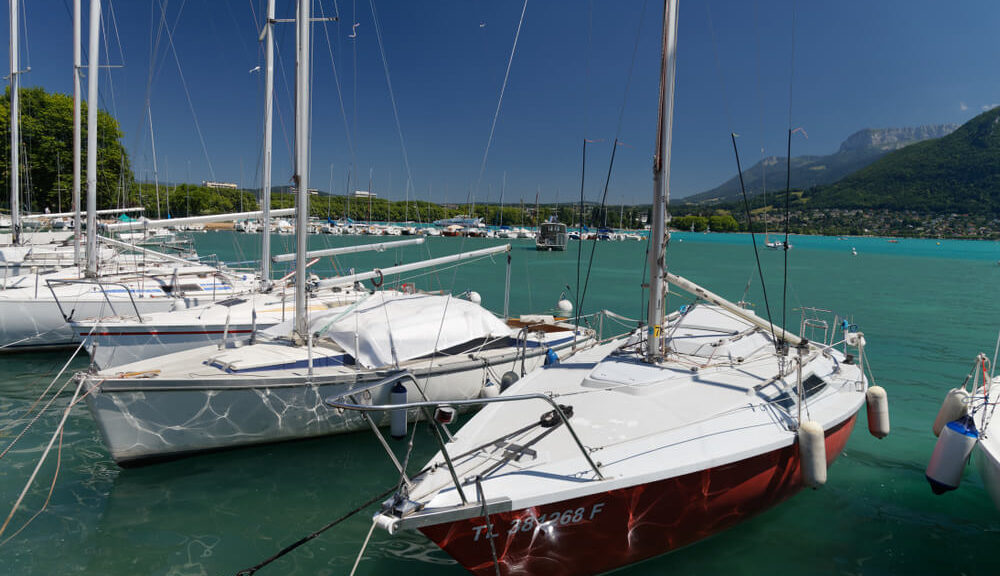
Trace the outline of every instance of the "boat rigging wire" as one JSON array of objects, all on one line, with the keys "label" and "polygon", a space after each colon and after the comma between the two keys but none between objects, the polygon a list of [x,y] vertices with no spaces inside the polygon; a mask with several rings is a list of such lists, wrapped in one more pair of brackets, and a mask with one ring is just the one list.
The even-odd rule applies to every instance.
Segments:
[{"label": "boat rigging wire", "polygon": [[[606,211],[607,196],[617,148],[621,143],[620,138],[624,115],[627,104],[641,36],[641,32],[648,1],[646,0],[642,5],[636,29],[634,45],[622,98],[622,103],[619,109],[618,121],[605,184],[600,207],[600,211]],[[598,240],[598,236],[594,236],[593,242],[582,294],[578,296],[576,304],[578,318],[583,305],[586,295],[594,257]],[[581,226],[583,221],[582,207],[583,203],[583,185],[581,181]],[[578,266],[577,289],[579,294],[579,251],[578,254]],[[644,263],[643,277],[645,277],[646,264]],[[586,139],[584,145],[584,156],[586,145]],[[582,247],[582,230],[580,241]]]},{"label": "boat rigging wire", "polygon": [[366,549],[369,543],[374,530],[377,524],[377,517],[373,519],[373,520],[362,546],[350,572],[350,576],[354,576]]},{"label": "boat rigging wire", "polygon": [[759,252],[757,247],[749,201],[746,192],[736,139],[737,135],[735,132],[731,132],[731,136],[737,167],[738,176],[750,235],[751,239],[759,277],[761,282],[766,312],[771,331],[772,339],[776,347],[777,352],[783,345],[784,340],[778,340],[776,336],[768,299],[766,289],[766,284],[763,275]]},{"label": "boat rigging wire", "polygon": [[251,576],[259,570],[292,551],[322,534],[329,529],[352,517],[377,502],[384,499],[390,495],[397,489],[395,485],[370,499],[352,510],[332,521],[317,530],[287,546],[275,554],[250,568],[246,568],[236,572],[236,576]]},{"label": "boat rigging wire", "polygon": [[791,47],[789,81],[789,95],[788,128],[786,159],[786,188],[784,234],[784,264],[783,279],[782,322],[783,330],[787,323],[786,318],[787,308],[788,266],[789,234],[790,206],[790,182],[791,160],[791,140],[793,132],[792,124],[794,74],[795,30],[796,13],[794,0],[792,6],[791,39]]},{"label": "boat rigging wire", "polygon": [[[0,536],[4,533],[28,492],[57,438],[59,439],[56,468],[49,491],[43,506],[16,531],[12,535],[0,542],[0,547],[16,536],[45,510],[49,502],[57,480],[61,462],[63,430],[71,409],[98,386],[93,387],[81,397],[80,392],[84,383],[84,379],[79,379],[78,384],[72,398],[64,411],[61,419],[53,435],[7,517],[0,527]],[[71,377],[14,439],[4,450],[0,457],[4,456],[60,394],[73,379]],[[74,352],[46,390],[50,389],[53,384],[58,380],[83,348],[87,339],[82,339]],[[91,329],[91,333],[96,329],[97,323]]]},{"label": "boat rigging wire", "polygon": [[[319,4],[321,17],[324,19],[323,25],[323,29],[329,55],[338,97],[339,106],[344,125],[345,133],[347,140],[348,147],[351,157],[352,166],[357,166],[356,152],[345,107],[341,82],[335,60],[323,3]],[[339,8],[335,5],[336,12],[333,18],[339,18]],[[349,190],[345,189],[345,195],[349,194]],[[332,195],[332,183],[330,194]],[[401,140],[402,136],[400,132]]]},{"label": "boat rigging wire", "polygon": [[[371,9],[375,33],[381,57],[394,118],[398,136],[400,140],[400,144],[404,162],[404,166],[407,172],[407,181],[405,185],[405,192],[408,198],[409,191],[412,187],[412,174],[408,157],[407,149],[399,116],[398,108],[393,88],[382,37],[382,30],[375,4],[375,0],[369,0]],[[387,216],[391,219],[391,207]]]},{"label": "boat rigging wire", "polygon": [[[178,73],[195,126],[212,180],[217,179],[214,170],[207,148],[207,147],[190,94],[190,91],[187,84],[173,39],[173,34],[169,27],[164,27],[169,47],[177,67]],[[165,4],[161,2],[161,10],[165,20]]]},{"label": "boat rigging wire", "polygon": [[[494,115],[492,121],[489,136],[486,145],[476,185],[475,192],[478,192],[479,187],[483,177],[487,163],[488,156],[494,135],[497,122],[501,108],[505,91],[508,81],[512,64],[521,30],[525,17],[528,0],[524,0],[522,10],[516,31],[503,82]],[[470,197],[474,191],[470,190]]]}]

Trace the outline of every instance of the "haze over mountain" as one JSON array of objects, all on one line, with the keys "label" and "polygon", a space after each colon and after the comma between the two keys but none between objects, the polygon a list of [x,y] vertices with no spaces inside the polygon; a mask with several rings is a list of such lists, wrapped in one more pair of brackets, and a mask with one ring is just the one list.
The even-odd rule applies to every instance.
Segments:
[{"label": "haze over mountain", "polygon": [[[791,186],[796,189],[805,189],[833,183],[869,165],[889,153],[915,143],[943,137],[957,130],[957,123],[904,128],[864,129],[849,136],[840,146],[837,152],[829,155],[792,157]],[[786,157],[769,156],[742,172],[748,196],[753,196],[763,193],[765,183],[768,189],[775,192],[784,190],[786,179]],[[738,177],[734,177],[711,190],[678,199],[687,203],[727,203],[739,200],[741,196]]]},{"label": "haze over mountain", "polygon": [[906,210],[928,213],[1000,214],[1000,108],[994,108],[972,119],[947,136],[914,144],[888,154],[866,167],[831,185],[809,190],[803,196],[806,206],[813,208],[848,208]]}]

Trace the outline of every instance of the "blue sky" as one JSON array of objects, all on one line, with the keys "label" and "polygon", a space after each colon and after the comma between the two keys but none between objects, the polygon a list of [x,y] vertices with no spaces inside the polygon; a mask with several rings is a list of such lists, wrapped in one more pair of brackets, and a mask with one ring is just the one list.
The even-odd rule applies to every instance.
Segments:
[{"label": "blue sky", "polygon": [[[529,1],[484,173],[480,171],[523,0],[451,0],[432,2],[373,0],[316,0],[313,12],[341,15],[340,23],[314,24],[312,186],[329,189],[332,164],[334,193],[343,193],[353,163],[353,189],[367,189],[370,173],[378,196],[403,199],[406,171],[372,16],[375,5],[413,180],[412,197],[437,201],[498,201],[504,172],[507,176],[505,203],[533,202],[538,190],[543,202],[569,202],[580,198],[581,139],[604,140],[588,146],[586,197],[598,201],[607,175],[612,140],[617,136],[627,145],[619,147],[609,190],[609,203],[644,203],[651,197],[651,158],[655,133],[661,2],[655,0]],[[689,0],[681,4],[671,191],[675,198],[712,188],[736,173],[729,133],[737,132],[744,167],[758,161],[762,146],[769,155],[784,155],[791,86],[791,125],[809,133],[793,139],[793,155],[832,153],[849,134],[867,127],[895,127],[965,121],[1000,101],[1000,44],[995,39],[1000,3],[915,0],[822,2]],[[119,117],[137,177],[152,178],[152,157],[145,103],[148,86],[160,180],[176,181],[221,180],[259,186],[263,73],[250,71],[264,60],[257,38],[264,0],[105,0],[104,63],[124,66],[101,72],[101,105]],[[22,66],[31,65],[22,85],[71,92],[71,0],[30,0],[23,3]],[[277,186],[290,180],[294,28],[280,23],[273,181]],[[159,25],[162,8],[172,28],[172,45],[163,37],[151,65],[152,31]],[[278,18],[293,16],[293,1],[278,0]],[[8,24],[4,16],[1,43],[8,45]],[[334,78],[334,65],[340,81],[344,115]],[[348,37],[357,21],[357,39]]]}]

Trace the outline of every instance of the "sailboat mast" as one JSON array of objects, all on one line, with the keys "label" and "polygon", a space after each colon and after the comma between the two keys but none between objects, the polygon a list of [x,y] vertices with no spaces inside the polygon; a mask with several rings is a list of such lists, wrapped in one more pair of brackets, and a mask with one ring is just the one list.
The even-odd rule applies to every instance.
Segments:
[{"label": "sailboat mast", "polygon": [[98,132],[97,121],[98,107],[99,49],[101,13],[101,0],[90,0],[90,14],[88,80],[88,111],[87,126],[88,132],[87,155],[87,254],[86,277],[97,277],[97,236],[96,213],[97,175],[97,140]]},{"label": "sailboat mast", "polygon": [[665,256],[668,237],[666,230],[666,206],[669,199],[669,179],[677,36],[678,0],[664,0],[663,41],[661,61],[657,148],[654,163],[654,188],[649,256],[650,283],[647,323],[648,329],[646,352],[646,361],[653,361],[661,356],[661,323],[664,317],[664,303],[666,263]]},{"label": "sailboat mast", "polygon": [[10,201],[12,244],[17,245],[21,243],[20,232],[21,228],[19,210],[19,71],[19,10],[20,0],[9,0],[10,15],[10,148],[11,152],[10,185],[11,196]]},{"label": "sailboat mast", "polygon": [[309,100],[309,57],[310,43],[309,38],[311,14],[311,0],[298,0],[297,31],[295,133],[295,172],[294,179],[297,193],[296,206],[296,225],[297,247],[295,291],[295,331],[304,343],[308,338],[308,328],[306,293],[306,264],[308,209],[308,184]]},{"label": "sailboat mast", "polygon": [[270,285],[270,221],[271,187],[272,135],[273,87],[273,24],[275,17],[275,0],[268,0],[266,20],[264,29],[265,41],[265,98],[264,121],[264,153],[262,173],[262,181],[261,206],[263,214],[261,280],[265,288]]},{"label": "sailboat mast", "polygon": [[81,233],[82,229],[80,207],[81,183],[81,150],[82,128],[81,123],[82,117],[80,73],[82,66],[81,46],[82,38],[82,27],[81,0],[74,0],[73,43],[73,181],[72,202],[74,234],[74,262],[78,267],[82,267]]}]

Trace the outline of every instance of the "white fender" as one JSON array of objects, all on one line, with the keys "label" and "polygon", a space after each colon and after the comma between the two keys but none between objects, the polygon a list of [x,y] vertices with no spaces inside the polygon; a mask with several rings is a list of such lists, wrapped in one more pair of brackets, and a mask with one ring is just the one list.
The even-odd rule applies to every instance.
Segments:
[{"label": "white fender", "polygon": [[934,493],[939,495],[958,487],[971,452],[978,440],[978,435],[973,420],[967,416],[963,417],[948,423],[941,431],[925,473],[927,479]]},{"label": "white fender", "polygon": [[966,415],[968,410],[968,403],[969,393],[963,388],[952,388],[946,395],[933,424],[933,431],[935,436],[940,436],[941,431],[948,423],[958,419]]},{"label": "white fender", "polygon": [[890,423],[887,394],[883,387],[877,386],[870,386],[866,393],[866,401],[869,432],[876,438],[881,439],[887,436],[890,431]]},{"label": "white fender", "polygon": [[[407,433],[407,411],[403,409],[392,410],[390,417],[390,430],[391,436],[395,439],[402,439],[406,437]],[[404,404],[407,402],[407,389],[402,383],[397,381],[390,392],[390,405]]]},{"label": "white fender", "polygon": [[821,425],[813,421],[804,421],[798,431],[798,437],[801,462],[801,472],[803,481],[806,486],[817,488],[825,484],[827,477],[827,465],[825,447],[825,434]]},{"label": "white fender", "polygon": [[480,395],[481,398],[494,398],[500,395],[500,386],[488,379],[484,384],[481,390]]}]

